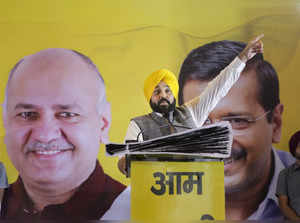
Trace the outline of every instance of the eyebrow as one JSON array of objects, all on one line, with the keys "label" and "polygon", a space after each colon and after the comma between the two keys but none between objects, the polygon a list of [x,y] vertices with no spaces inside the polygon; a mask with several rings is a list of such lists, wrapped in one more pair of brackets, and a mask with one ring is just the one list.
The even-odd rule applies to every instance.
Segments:
[{"label": "eyebrow", "polygon": [[[56,110],[66,110],[74,108],[80,108],[80,106],[79,105],[74,103],[75,104],[57,104],[51,107],[54,108]],[[35,109],[40,107],[38,106],[33,104],[23,103],[19,103],[15,106],[15,110],[22,109]]]},{"label": "eyebrow", "polygon": [[81,107],[77,104],[76,103],[72,104],[57,104],[52,107],[56,110],[66,110],[74,108],[79,108]]},{"label": "eyebrow", "polygon": [[230,117],[245,116],[253,116],[251,113],[247,112],[246,113],[242,112],[232,112],[228,113],[222,117]]},{"label": "eyebrow", "polygon": [[32,109],[38,107],[36,105],[32,104],[23,103],[19,103],[15,106],[15,110],[22,109]]}]

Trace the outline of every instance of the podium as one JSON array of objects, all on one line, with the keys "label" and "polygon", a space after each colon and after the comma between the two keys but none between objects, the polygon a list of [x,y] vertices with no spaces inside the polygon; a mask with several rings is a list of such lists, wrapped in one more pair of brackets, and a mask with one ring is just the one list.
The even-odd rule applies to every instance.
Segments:
[{"label": "podium", "polygon": [[141,155],[131,155],[127,157],[130,164],[131,192],[131,220],[135,222],[184,222],[202,220],[225,220],[225,203],[224,180],[224,165],[222,161],[218,159],[185,158],[181,156],[164,155],[165,156]]},{"label": "podium", "polygon": [[225,220],[225,214],[224,164],[222,159],[230,157],[233,138],[231,126],[229,122],[218,122],[218,123],[160,137],[141,142],[132,142],[124,144],[110,144],[106,145],[106,150],[109,155],[113,155],[126,154],[126,171],[131,179],[131,220],[135,222],[181,222],[205,220]]}]

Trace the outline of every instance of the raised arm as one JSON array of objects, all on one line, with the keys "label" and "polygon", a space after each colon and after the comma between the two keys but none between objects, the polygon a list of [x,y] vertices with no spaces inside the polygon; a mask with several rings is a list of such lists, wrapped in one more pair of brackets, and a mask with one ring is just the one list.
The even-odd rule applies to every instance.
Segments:
[{"label": "raised arm", "polygon": [[211,81],[201,95],[184,104],[189,110],[197,127],[202,126],[206,120],[209,114],[214,108],[217,104],[228,92],[233,85],[238,79],[245,66],[246,62],[258,53],[263,53],[263,45],[260,40],[264,35],[260,35],[249,42],[243,51],[215,78]]}]

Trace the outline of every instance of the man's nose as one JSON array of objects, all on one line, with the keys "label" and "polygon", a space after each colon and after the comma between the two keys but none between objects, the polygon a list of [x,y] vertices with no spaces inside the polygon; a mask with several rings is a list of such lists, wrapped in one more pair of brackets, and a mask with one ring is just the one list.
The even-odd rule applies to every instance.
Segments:
[{"label": "man's nose", "polygon": [[161,97],[159,98],[167,98],[167,96],[166,92],[162,91],[161,91],[159,96]]},{"label": "man's nose", "polygon": [[48,118],[44,118],[40,120],[39,120],[33,128],[31,137],[35,140],[46,143],[52,140],[59,138],[61,135],[61,131],[60,127],[55,119]]}]

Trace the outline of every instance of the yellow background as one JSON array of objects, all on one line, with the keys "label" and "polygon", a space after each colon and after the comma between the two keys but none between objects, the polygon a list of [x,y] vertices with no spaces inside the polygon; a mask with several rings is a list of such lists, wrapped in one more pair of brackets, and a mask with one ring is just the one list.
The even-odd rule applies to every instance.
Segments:
[{"label": "yellow background", "polygon": [[[203,215],[210,215],[216,220],[225,220],[225,205],[224,180],[224,162],[163,162],[135,161],[131,163],[131,220],[139,222],[187,222],[200,220]],[[164,183],[170,179],[166,176],[166,172],[203,172],[202,179],[202,194],[197,194],[197,186],[194,184],[192,193],[185,193],[183,190],[183,182],[189,178],[186,175],[181,177],[182,182],[181,187],[182,191],[181,195],[176,194],[176,176],[174,176],[174,194],[169,195],[169,187],[167,184],[165,193],[161,195],[156,195],[151,192],[151,188],[153,185],[155,189],[160,190],[161,188],[160,184],[156,184],[156,181],[160,181],[161,177],[154,177],[152,173],[159,172],[165,174],[165,179]],[[195,175],[192,179],[196,179]]]},{"label": "yellow background", "polygon": [[[5,86],[9,71],[16,62],[24,56],[45,48],[54,47],[59,47],[76,49],[90,56],[99,68],[106,82],[108,98],[112,106],[112,127],[110,133],[111,141],[122,142],[125,135],[130,118],[149,112],[150,108],[144,99],[142,88],[145,77],[153,71],[163,67],[167,68],[178,74],[181,63],[190,50],[202,44],[215,40],[229,39],[234,40],[247,41],[257,34],[264,33],[265,56],[275,67],[279,74],[281,89],[281,99],[285,106],[283,118],[283,138],[277,148],[286,149],[289,137],[299,128],[299,90],[300,82],[299,67],[300,53],[299,46],[300,24],[300,0],[253,0],[249,1],[233,0],[109,0],[87,0],[83,1],[75,0],[1,0],[0,13],[0,46],[1,52],[0,81],[0,100],[3,101]],[[118,171],[116,167],[117,158],[109,158],[104,155],[104,149],[102,146],[99,158],[106,172],[125,183],[129,182]],[[1,159],[6,165],[10,183],[16,178],[17,174],[8,160],[3,141],[4,130],[1,124],[0,132],[1,136]]]}]

